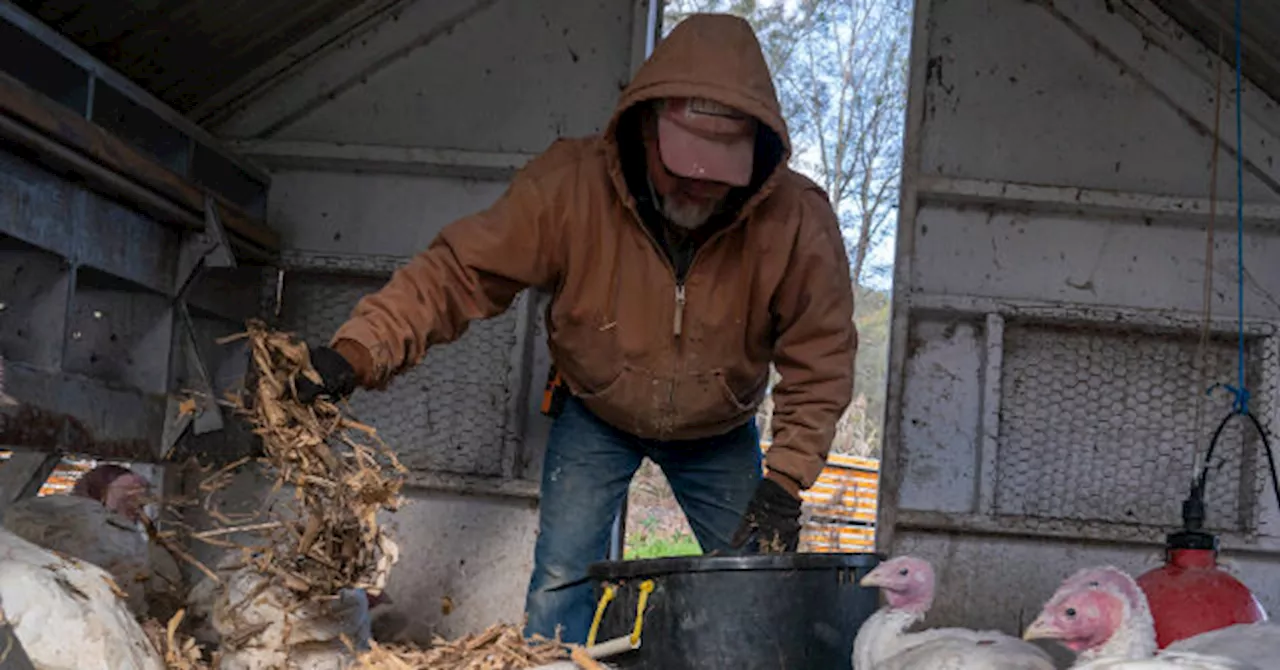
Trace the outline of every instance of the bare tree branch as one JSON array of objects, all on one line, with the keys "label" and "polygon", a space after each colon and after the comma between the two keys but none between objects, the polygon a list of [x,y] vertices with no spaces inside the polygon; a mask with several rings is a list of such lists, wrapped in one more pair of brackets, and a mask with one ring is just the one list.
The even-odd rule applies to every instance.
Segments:
[{"label": "bare tree branch", "polygon": [[[824,187],[840,220],[851,271],[856,283],[860,342],[857,366],[857,398],[842,420],[833,448],[834,452],[872,454],[877,448],[884,400],[883,383],[887,360],[867,353],[886,351],[888,335],[888,295],[860,286],[869,277],[883,277],[886,270],[872,254],[894,230],[898,200],[906,103],[911,7],[909,0],[666,0],[666,31],[692,12],[730,12],[746,18],[754,25],[773,76],[793,147],[791,166]],[[764,435],[769,433],[770,398],[760,408]]]}]

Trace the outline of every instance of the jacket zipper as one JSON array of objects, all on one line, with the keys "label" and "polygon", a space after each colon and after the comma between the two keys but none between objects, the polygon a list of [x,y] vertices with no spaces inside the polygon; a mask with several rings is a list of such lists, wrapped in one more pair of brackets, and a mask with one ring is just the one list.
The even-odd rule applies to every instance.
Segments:
[{"label": "jacket zipper", "polygon": [[683,328],[683,318],[686,301],[685,284],[677,282],[675,290],[675,308],[673,328],[673,334],[677,339],[681,336]]},{"label": "jacket zipper", "polygon": [[[686,302],[686,294],[684,280],[680,279],[673,263],[665,254],[657,240],[644,223],[632,199],[624,203],[634,218],[634,224],[640,228],[642,233],[649,241],[653,250],[670,272],[675,284],[675,311],[673,319],[673,336],[678,339],[683,334],[683,318]],[[720,236],[725,231],[719,231],[703,243],[695,252],[686,271],[686,277],[690,274],[702,250],[708,243]]]},{"label": "jacket zipper", "polygon": [[[687,302],[684,280],[680,278],[673,263],[662,250],[657,240],[644,223],[632,198],[624,203],[634,218],[633,225],[639,226],[643,234],[649,241],[653,250],[667,267],[675,281],[675,310],[673,320],[673,336],[679,341],[683,331],[684,312]],[[691,274],[704,249],[720,237],[727,233],[728,227],[717,232],[702,243],[694,253],[686,270],[685,279]],[[673,409],[675,402],[675,388],[673,382],[668,389],[668,403]],[[665,426],[660,431],[664,436],[670,431],[670,426]]]}]

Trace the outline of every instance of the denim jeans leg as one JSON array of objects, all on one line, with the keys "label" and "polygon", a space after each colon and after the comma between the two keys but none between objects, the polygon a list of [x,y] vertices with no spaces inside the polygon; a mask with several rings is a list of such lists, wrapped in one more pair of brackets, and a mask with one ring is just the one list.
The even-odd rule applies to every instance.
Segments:
[{"label": "denim jeans leg", "polygon": [[554,637],[558,625],[564,642],[581,644],[585,642],[595,608],[593,584],[586,580],[588,565],[606,558],[611,529],[629,484],[643,457],[635,438],[613,428],[594,416],[576,399],[570,398],[552,426],[543,467],[538,537],[535,545],[534,566],[526,601],[526,636]]},{"label": "denim jeans leg", "polygon": [[651,444],[647,454],[662,469],[704,552],[727,550],[743,515],[763,476],[762,455],[757,427],[753,421],[723,435],[703,440]]}]

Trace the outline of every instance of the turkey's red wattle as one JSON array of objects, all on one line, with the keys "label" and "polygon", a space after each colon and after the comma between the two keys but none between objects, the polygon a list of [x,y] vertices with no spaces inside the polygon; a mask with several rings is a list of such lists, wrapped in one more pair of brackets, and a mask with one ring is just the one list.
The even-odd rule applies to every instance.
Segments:
[{"label": "turkey's red wattle", "polygon": [[1169,547],[1165,565],[1141,576],[1137,581],[1148,600],[1155,625],[1158,646],[1162,649],[1175,642],[1206,632],[1237,624],[1265,621],[1267,616],[1257,599],[1245,585],[1217,566],[1217,552],[1212,549],[1192,549]]}]

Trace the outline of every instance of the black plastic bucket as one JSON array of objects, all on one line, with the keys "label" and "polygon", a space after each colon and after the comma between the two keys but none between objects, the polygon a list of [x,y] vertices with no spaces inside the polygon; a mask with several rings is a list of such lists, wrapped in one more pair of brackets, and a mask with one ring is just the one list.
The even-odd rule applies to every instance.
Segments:
[{"label": "black plastic bucket", "polygon": [[607,583],[617,589],[601,620],[597,643],[631,634],[634,628],[642,584],[649,580],[652,586],[645,608],[639,648],[605,660],[623,670],[686,670],[720,668],[739,670],[851,670],[852,644],[858,629],[878,608],[878,590],[860,587],[857,582],[880,562],[874,554],[837,554],[799,553],[732,557],[686,557],[598,563],[589,568],[599,600]]}]

